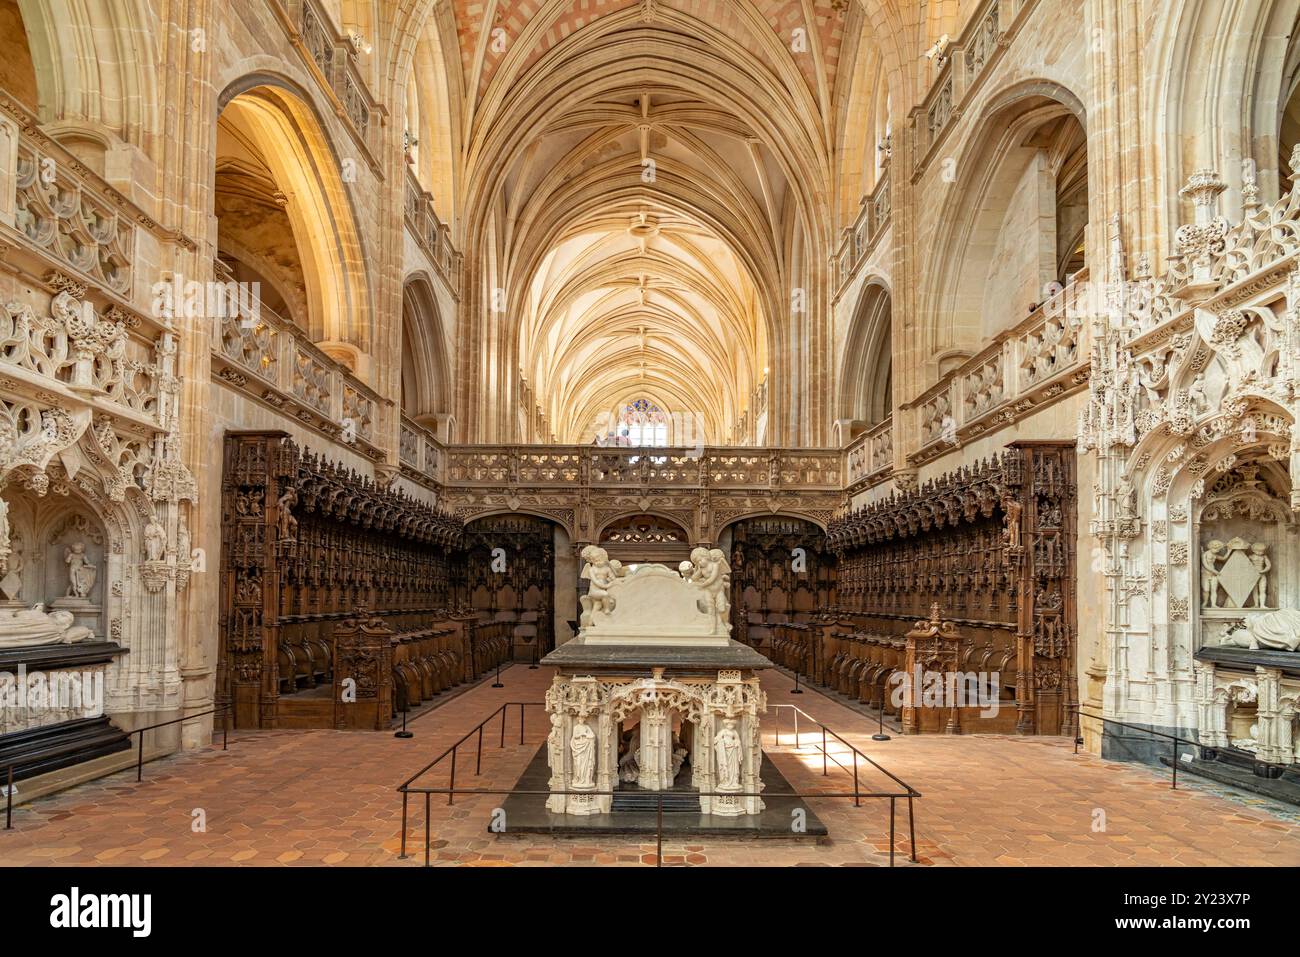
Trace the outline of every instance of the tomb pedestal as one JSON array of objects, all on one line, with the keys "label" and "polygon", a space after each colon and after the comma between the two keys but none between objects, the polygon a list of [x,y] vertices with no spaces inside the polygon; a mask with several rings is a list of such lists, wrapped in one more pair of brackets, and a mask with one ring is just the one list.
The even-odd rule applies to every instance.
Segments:
[{"label": "tomb pedestal", "polygon": [[[670,792],[679,801],[685,788],[696,792],[701,813],[730,817],[759,814],[763,810],[759,722],[767,704],[757,674],[771,663],[756,651],[729,638],[727,592],[729,571],[720,551],[698,548],[678,572],[659,565],[645,565],[628,575],[599,548],[588,546],[582,553],[588,563],[581,576],[593,583],[583,602],[582,626],[577,637],[546,656],[541,663],[558,668],[545,700],[552,725],[547,748],[550,773],[548,811],[570,815],[607,814],[616,809],[613,791]],[[636,782],[620,780],[620,760],[636,764]]]}]

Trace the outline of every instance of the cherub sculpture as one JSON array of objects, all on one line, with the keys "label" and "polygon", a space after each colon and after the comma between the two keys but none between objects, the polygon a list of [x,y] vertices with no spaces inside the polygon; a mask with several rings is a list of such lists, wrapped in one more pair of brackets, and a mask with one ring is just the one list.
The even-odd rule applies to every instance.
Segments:
[{"label": "cherub sculpture", "polygon": [[704,591],[706,596],[698,601],[701,612],[714,614],[719,618],[725,620],[730,610],[729,599],[729,577],[730,571],[723,552],[718,548],[709,549],[698,547],[691,552],[692,572],[689,579]]},{"label": "cherub sculpture", "polygon": [[595,545],[588,545],[581,551],[581,557],[586,563],[580,577],[590,582],[588,593],[581,598],[582,612],[580,623],[584,626],[591,626],[593,614],[598,611],[608,614],[614,612],[615,600],[609,589],[615,580],[619,577],[622,570],[620,562],[609,560],[607,551]]}]

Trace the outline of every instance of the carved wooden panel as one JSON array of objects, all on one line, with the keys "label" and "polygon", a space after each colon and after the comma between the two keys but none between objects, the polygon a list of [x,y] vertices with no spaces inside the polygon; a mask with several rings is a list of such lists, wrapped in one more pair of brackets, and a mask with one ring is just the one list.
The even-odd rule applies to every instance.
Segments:
[{"label": "carved wooden panel", "polygon": [[448,618],[454,603],[451,552],[460,542],[460,521],[401,493],[381,488],[357,473],[303,452],[281,431],[228,434],[224,446],[220,633],[217,704],[233,703],[236,727],[336,726],[334,629],[363,608],[376,614],[423,613],[429,618]]},{"label": "carved wooden panel", "polygon": [[[839,558],[835,610],[859,634],[845,637],[884,639],[904,636],[914,621],[928,617],[934,604],[961,628],[963,670],[986,670],[990,662],[1015,671],[1000,674],[1002,688],[1015,688],[1016,729],[1022,733],[1070,734],[1067,710],[1077,699],[1074,675],[1076,479],[1073,443],[1025,442],[1013,444],[997,458],[942,475],[918,488],[849,512],[830,523],[828,542]],[[842,663],[853,655],[838,647]],[[831,684],[845,684],[838,672]],[[822,672],[836,670],[834,660]]]}]

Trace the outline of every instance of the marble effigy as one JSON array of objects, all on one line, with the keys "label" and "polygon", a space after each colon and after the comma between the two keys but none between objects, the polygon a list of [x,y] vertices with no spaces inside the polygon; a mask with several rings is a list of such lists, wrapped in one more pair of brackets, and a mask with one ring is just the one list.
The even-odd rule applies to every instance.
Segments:
[{"label": "marble effigy", "polygon": [[559,670],[545,698],[551,725],[547,748],[550,769],[548,811],[572,815],[608,814],[614,807],[614,792],[623,788],[656,791],[694,789],[702,813],[723,816],[756,815],[763,810],[759,722],[767,704],[756,673],[770,664],[765,657],[729,638],[729,569],[720,549],[697,548],[676,571],[661,565],[645,565],[629,572],[596,545],[582,550],[588,593],[582,596],[579,636],[542,659]]}]

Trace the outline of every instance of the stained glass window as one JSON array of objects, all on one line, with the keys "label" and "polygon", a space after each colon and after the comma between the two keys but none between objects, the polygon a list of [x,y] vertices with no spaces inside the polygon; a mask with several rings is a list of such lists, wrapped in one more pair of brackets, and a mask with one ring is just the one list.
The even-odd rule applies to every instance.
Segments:
[{"label": "stained glass window", "polygon": [[662,447],[667,445],[668,418],[659,407],[644,398],[640,398],[625,406],[621,417],[619,443],[634,447],[653,446]]}]

